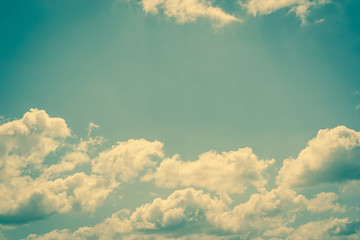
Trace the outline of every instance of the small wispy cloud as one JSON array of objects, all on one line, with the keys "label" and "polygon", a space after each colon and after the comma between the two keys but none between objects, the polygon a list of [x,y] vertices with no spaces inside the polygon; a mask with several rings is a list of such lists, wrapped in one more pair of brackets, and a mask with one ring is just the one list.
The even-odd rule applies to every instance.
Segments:
[{"label": "small wispy cloud", "polygon": [[321,23],[325,21],[326,20],[322,18],[317,20],[316,19],[315,24],[317,24]]},{"label": "small wispy cloud", "polygon": [[[313,1],[305,0],[284,0],[280,1],[266,0],[249,0],[247,1],[239,1],[240,5],[246,9],[248,13],[254,16],[258,15],[263,15],[270,14],[281,9],[286,9],[286,8],[290,9],[289,12],[293,12],[302,20],[302,25],[307,22],[307,16],[311,8],[317,7],[325,4],[330,1],[324,0],[317,0]],[[320,18],[320,22],[324,21]]]},{"label": "small wispy cloud", "polygon": [[99,125],[95,124],[91,122],[89,123],[88,132],[88,137],[90,137],[90,135],[93,129],[99,128]]}]

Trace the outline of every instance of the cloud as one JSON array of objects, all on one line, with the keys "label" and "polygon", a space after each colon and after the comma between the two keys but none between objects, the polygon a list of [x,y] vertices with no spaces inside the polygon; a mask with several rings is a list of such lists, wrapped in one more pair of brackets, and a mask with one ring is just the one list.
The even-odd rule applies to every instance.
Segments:
[{"label": "cloud", "polygon": [[297,158],[293,159],[294,158],[285,159],[277,177],[277,183],[282,186],[295,187],[304,187],[318,185],[324,183],[339,183],[354,179],[360,179],[360,133],[342,126],[336,127],[337,128],[320,130],[315,138],[309,141],[307,147],[301,151]]},{"label": "cloud", "polygon": [[302,225],[291,234],[287,239],[292,240],[296,240],[309,239],[318,240],[327,239],[332,240],[359,239],[360,235],[354,231],[354,226],[359,229],[358,221],[352,222],[348,220],[350,219],[344,218],[342,219],[337,218],[333,219],[330,219],[318,221],[310,222]]},{"label": "cloud", "polygon": [[194,22],[197,18],[202,17],[208,18],[216,22],[217,26],[222,26],[231,22],[240,21],[239,19],[231,15],[224,12],[221,8],[212,6],[210,2],[206,0],[142,0],[141,3],[145,12],[150,13],[156,14],[159,12],[159,8],[163,10],[166,16],[175,18],[178,23]]},{"label": "cloud", "polygon": [[[320,130],[296,158],[286,158],[276,178],[277,186],[270,190],[267,184],[271,177],[267,172],[275,160],[261,160],[248,148],[241,148],[236,151],[218,153],[214,151],[205,152],[194,161],[182,161],[178,155],[164,159],[163,142],[141,139],[118,142],[109,149],[97,149],[105,139],[98,137],[82,139],[73,137],[70,145],[67,138],[73,135],[63,119],[50,117],[45,111],[32,109],[20,119],[5,123],[0,126],[0,225],[10,225],[22,224],[48,217],[54,214],[82,211],[94,212],[119,185],[139,181],[153,181],[157,186],[171,188],[186,188],[175,191],[165,198],[157,198],[147,203],[143,203],[134,210],[122,209],[103,221],[93,226],[85,226],[75,230],[65,229],[52,231],[43,235],[31,234],[28,239],[190,239],[359,239],[360,222],[349,218],[358,214],[358,203],[353,199],[359,184],[360,168],[359,155],[360,133],[342,126],[331,129]],[[307,197],[296,190],[325,183],[344,183],[339,191],[329,192],[319,191]],[[251,195],[242,195],[249,186],[255,187],[246,193]],[[331,214],[334,218],[324,220]]]},{"label": "cloud", "polygon": [[240,2],[240,5],[247,9],[247,12],[255,16],[259,14],[261,15],[268,14],[272,13],[276,11],[284,8],[289,9],[289,12],[294,12],[297,16],[301,18],[303,24],[307,23],[306,22],[306,18],[309,12],[310,7],[311,8],[320,6],[330,2],[329,0],[316,0],[312,1],[308,0],[278,0],[280,1],[272,0],[249,0]]},{"label": "cloud", "polygon": [[[312,199],[308,199],[304,196],[290,189],[286,189],[280,187],[267,192],[252,194],[247,202],[235,206],[233,210],[218,214],[216,218],[213,219],[215,225],[226,231],[229,231],[235,233],[243,233],[254,238],[263,234],[266,236],[272,236],[275,234],[279,236],[285,235],[290,232],[292,228],[287,226],[295,220],[296,214],[300,211],[320,212],[329,211],[342,211],[338,204],[334,203],[336,196],[332,193],[322,193],[316,196]],[[323,201],[323,205],[319,207],[318,202]]]},{"label": "cloud", "polygon": [[163,144],[158,141],[150,142],[144,139],[135,140],[131,139],[126,142],[118,142],[118,145],[114,146],[110,149],[100,153],[99,156],[92,161],[92,166],[93,172],[111,178],[116,178],[122,181],[126,182],[136,177],[140,171],[144,170],[145,167],[155,166],[156,162],[151,160],[151,156],[164,157],[164,154],[162,150]]},{"label": "cloud", "polygon": [[12,177],[20,176],[21,170],[30,166],[37,168],[43,161],[46,156],[51,152],[55,151],[60,146],[60,141],[69,136],[70,136],[70,130],[63,119],[57,118],[50,118],[45,111],[41,111],[36,109],[31,109],[21,119],[5,123],[0,126],[0,180],[5,181],[7,178]]},{"label": "cloud", "polygon": [[[57,230],[41,236],[35,234],[29,235],[27,239],[97,239],[104,240],[117,238],[121,236],[121,239],[152,239],[151,235],[157,233],[152,231],[184,229],[186,225],[191,226],[198,223],[205,222],[207,218],[211,219],[217,214],[221,213],[227,208],[226,203],[223,199],[211,196],[200,190],[190,189],[179,190],[174,192],[166,199],[156,198],[152,203],[148,203],[140,206],[130,215],[130,211],[125,209],[113,214],[111,217],[93,227],[86,227],[80,228],[72,233],[66,229],[61,231]],[[184,238],[179,235],[176,239],[196,239],[188,236]],[[162,239],[161,235],[157,234],[155,239]],[[163,239],[174,239],[165,237],[167,232],[163,232],[164,236]],[[206,239],[213,239],[209,235]],[[182,233],[181,235],[193,235],[189,234]],[[202,230],[196,229],[197,233]],[[147,230],[147,234],[143,233]],[[200,237],[198,234],[194,236]]]},{"label": "cloud", "polygon": [[309,211],[314,212],[322,212],[330,210],[334,211],[343,212],[345,211],[345,208],[341,207],[338,203],[334,203],[338,198],[337,194],[333,192],[329,192],[325,193],[326,192],[322,192],[318,194],[317,194],[315,198],[308,200],[306,200],[306,206]]},{"label": "cloud", "polygon": [[48,167],[43,169],[43,171],[42,176],[46,178],[51,178],[59,176],[67,172],[73,171],[76,167],[76,166],[90,162],[90,158],[89,157],[86,153],[82,152],[69,152],[71,153],[67,153],[61,160],[60,163],[51,165]]},{"label": "cloud", "polygon": [[226,201],[220,198],[211,198],[210,194],[206,194],[200,190],[196,190],[192,188],[187,188],[189,189],[179,190],[174,192],[166,199],[157,198],[150,204],[146,204],[141,206],[131,215],[130,220],[136,229],[165,229],[178,227],[185,223],[195,223],[211,219],[216,215],[223,212],[227,208]]},{"label": "cloud", "polygon": [[[310,200],[292,190],[279,188],[265,193],[253,194],[247,202],[238,205],[230,209],[231,200],[222,196],[213,196],[200,190],[191,188],[176,190],[165,199],[157,198],[150,203],[143,204],[131,213],[130,211],[125,209],[115,213],[109,218],[93,227],[84,227],[72,232],[68,230],[56,230],[42,236],[30,235],[27,239],[48,239],[47,236],[58,235],[58,238],[54,237],[51,239],[198,239],[199,235],[194,234],[203,234],[204,239],[227,239],[236,236],[237,240],[245,237],[252,239],[260,236],[271,237],[287,236],[295,230],[287,225],[294,222],[296,213],[300,211],[308,211],[315,212],[333,210],[333,194],[323,193]],[[324,206],[318,208],[316,203],[324,199]],[[63,234],[67,237],[62,238]]]},{"label": "cloud", "polygon": [[[162,156],[162,143],[157,141],[151,142],[142,139],[119,143],[108,150],[105,150],[92,160],[88,154],[95,146],[102,143],[103,138],[80,139],[79,144],[65,144],[65,139],[72,134],[63,119],[50,117],[44,110],[32,109],[20,119],[0,125],[0,224],[21,224],[45,218],[55,213],[66,213],[72,211],[88,211],[93,212],[119,184],[134,178],[146,167],[155,164],[150,160],[151,155]],[[88,173],[77,170],[80,165],[85,165]],[[62,156],[55,152],[61,148],[65,152]],[[51,161],[47,159],[51,153]]]},{"label": "cloud", "polygon": [[88,137],[90,137],[90,135],[93,129],[99,128],[99,125],[93,124],[95,123],[90,122],[88,128]]},{"label": "cloud", "polygon": [[320,19],[315,20],[315,22],[313,23],[317,24],[322,23],[326,20],[322,18]]},{"label": "cloud", "polygon": [[163,160],[155,172],[150,172],[141,179],[145,181],[155,180],[155,184],[162,187],[172,188],[178,186],[185,187],[194,186],[203,188],[212,191],[234,193],[243,193],[250,184],[262,190],[268,181],[264,178],[263,173],[275,160],[259,160],[250,148],[243,148],[236,151],[224,152],[219,154],[214,151],[207,152],[200,155],[198,160],[191,162],[182,161],[178,155]]}]

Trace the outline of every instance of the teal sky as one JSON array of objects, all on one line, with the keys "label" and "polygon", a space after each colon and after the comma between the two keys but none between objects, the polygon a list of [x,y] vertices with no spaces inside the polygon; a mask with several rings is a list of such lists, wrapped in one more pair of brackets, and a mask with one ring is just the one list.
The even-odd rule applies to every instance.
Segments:
[{"label": "teal sky", "polygon": [[[334,0],[308,9],[305,23],[293,12],[289,12],[291,5],[270,13],[253,16],[235,1],[213,1],[213,5],[243,21],[216,27],[211,19],[199,17],[192,22],[180,23],[160,10],[158,14],[145,13],[140,1],[90,0],[24,0],[10,1],[2,0],[0,4],[0,114],[2,123],[20,119],[31,108],[43,109],[51,117],[64,118],[74,137],[70,142],[87,137],[89,122],[100,126],[92,131],[92,136],[103,136],[106,140],[91,158],[120,141],[125,142],[131,139],[157,140],[163,143],[166,158],[178,153],[183,161],[195,161],[199,154],[212,150],[222,153],[249,146],[260,159],[276,159],[275,163],[268,169],[270,187],[276,186],[275,179],[286,157],[296,158],[308,141],[316,136],[319,130],[343,125],[356,131],[360,131],[360,109],[356,109],[360,101],[360,20],[360,2],[353,0]],[[54,230],[68,228],[73,231],[80,227],[98,224],[120,209],[127,208],[133,211],[142,204],[151,203],[155,197],[167,198],[174,190],[185,189],[184,185],[165,189],[150,182],[133,181],[119,186],[95,212],[55,213],[44,219],[16,225],[1,225],[0,230],[7,239],[22,239],[33,233],[40,235]],[[252,185],[246,193],[230,193],[235,205],[247,201],[256,190]],[[357,201],[353,196],[338,200],[350,205]],[[317,190],[303,189],[301,193],[310,198]],[[356,223],[356,218],[347,211],[341,213],[339,217],[348,217]],[[326,219],[336,215],[321,213],[315,220]],[[213,194],[217,192],[195,185],[194,188]],[[215,230],[209,230],[220,239],[225,235]],[[360,179],[360,170],[349,180]],[[353,154],[355,163],[360,160],[359,155]],[[179,237],[178,228],[174,237]]]}]

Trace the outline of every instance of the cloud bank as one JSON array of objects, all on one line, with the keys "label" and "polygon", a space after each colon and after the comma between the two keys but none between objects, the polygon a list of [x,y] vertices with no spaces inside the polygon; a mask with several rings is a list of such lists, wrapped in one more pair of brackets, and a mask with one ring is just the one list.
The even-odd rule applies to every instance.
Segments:
[{"label": "cloud bank", "polygon": [[[59,227],[45,234],[35,233],[28,235],[25,239],[207,239],[359,239],[360,226],[358,201],[354,201],[354,193],[360,184],[360,157],[359,153],[360,133],[342,126],[331,129],[322,129],[295,158],[286,158],[279,171],[269,167],[276,161],[260,159],[250,148],[246,147],[233,151],[218,153],[213,150],[200,154],[196,161],[183,161],[178,153],[171,157],[166,157],[163,150],[164,144],[159,141],[148,141],[144,139],[135,139],[119,142],[107,149],[102,146],[104,138],[100,137],[78,139],[68,127],[64,119],[51,117],[44,110],[32,109],[20,119],[4,123],[0,127],[0,226],[17,226],[50,217],[54,214],[63,214],[89,212],[95,212],[111,194],[121,194],[120,185],[135,184],[134,190],[142,184],[152,185],[146,195],[157,189],[171,189],[168,195],[143,202],[131,211],[124,206],[114,207],[112,215],[95,225],[71,229]],[[338,190],[329,191],[321,186],[337,183]]]}]

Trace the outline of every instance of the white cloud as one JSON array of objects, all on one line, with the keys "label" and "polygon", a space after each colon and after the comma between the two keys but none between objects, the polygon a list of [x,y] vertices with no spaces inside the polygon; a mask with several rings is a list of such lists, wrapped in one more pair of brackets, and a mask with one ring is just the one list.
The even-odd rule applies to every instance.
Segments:
[{"label": "white cloud", "polygon": [[64,157],[63,156],[59,164],[55,164],[51,165],[43,170],[42,176],[45,178],[50,178],[60,176],[64,173],[69,172],[74,170],[76,166],[90,162],[90,158],[89,157],[86,153],[80,152],[69,152],[71,153],[67,153]]},{"label": "white cloud", "polygon": [[179,226],[184,223],[194,223],[203,221],[214,218],[218,214],[222,213],[227,208],[226,203],[222,198],[211,198],[210,194],[206,194],[201,191],[190,188],[187,189],[176,191],[166,199],[157,198],[150,204],[146,204],[141,206],[131,215],[130,219],[136,229],[160,229]]},{"label": "white cloud", "polygon": [[91,138],[91,137],[87,139],[83,139],[81,138],[79,143],[77,145],[73,146],[73,150],[75,151],[82,152],[93,152],[95,151],[97,146],[101,145],[104,141],[104,138],[102,137],[96,136],[98,137]]},{"label": "white cloud", "polygon": [[[232,237],[254,239],[259,236],[270,237],[286,237],[295,230],[287,225],[294,222],[296,213],[300,211],[308,211],[317,212],[330,210],[334,207],[332,194],[321,194],[310,200],[290,189],[277,188],[265,193],[253,194],[247,202],[240,204],[233,209],[228,208],[231,200],[220,195],[216,197],[202,191],[189,188],[175,191],[165,199],[157,198],[150,203],[144,204],[131,213],[125,209],[114,214],[103,222],[91,227],[84,227],[72,232],[67,230],[50,232],[48,236],[58,234],[60,239],[65,232],[68,239],[165,239],[197,239],[198,235],[193,235],[192,231],[195,227],[197,233],[204,233],[204,239],[227,239],[222,234]],[[29,239],[42,239],[48,235],[40,236],[30,234]],[[325,206],[320,207],[316,204],[323,199]],[[220,235],[207,235],[209,230],[214,233],[220,233]]]},{"label": "white cloud", "polygon": [[93,129],[99,128],[99,125],[95,124],[91,122],[90,121],[88,128],[88,137],[90,137],[90,135]]},{"label": "white cloud", "polygon": [[360,133],[342,126],[340,126],[333,129],[328,129],[320,130],[315,138],[309,141],[307,147],[301,151],[297,158],[295,159],[290,158],[285,160],[277,178],[277,183],[282,186],[295,187],[300,187],[311,186],[326,183],[343,182],[347,180],[360,179]]},{"label": "white cloud", "polygon": [[262,191],[267,182],[263,175],[265,169],[275,161],[273,160],[259,160],[250,148],[243,148],[236,151],[224,152],[219,154],[214,151],[207,152],[200,155],[198,160],[191,162],[182,161],[178,155],[163,160],[154,173],[150,172],[141,179],[145,181],[155,180],[156,185],[171,188],[178,186],[186,187],[193,186],[200,187],[212,191],[234,193],[241,193],[245,191],[249,185],[253,185]]},{"label": "white cloud", "polygon": [[63,119],[59,118],[50,118],[45,111],[41,111],[36,109],[31,109],[19,120],[17,120],[0,125],[0,180],[4,181],[9,177],[14,177],[19,176],[22,172],[22,170],[30,166],[38,168],[48,154],[56,150],[59,146],[61,140],[69,136],[70,136],[70,130]]},{"label": "white cloud", "polygon": [[307,223],[302,225],[291,234],[287,239],[290,240],[301,240],[306,239],[321,240],[325,239],[334,240],[342,240],[359,239],[360,235],[353,232],[347,232],[348,228],[351,223],[347,218],[340,219],[336,217],[335,219],[331,219],[312,222]]},{"label": "white cloud", "polygon": [[[179,190],[174,192],[166,199],[157,198],[151,203],[142,205],[135,210],[132,214],[127,210],[122,210],[114,214],[103,222],[92,227],[88,227],[80,228],[72,233],[66,229],[61,231],[57,230],[41,236],[35,234],[29,235],[28,239],[95,239],[105,240],[121,238],[122,239],[197,239],[200,235],[190,236],[184,233],[185,237],[179,237],[175,238],[162,236],[157,234],[152,238],[153,231],[148,234],[138,234],[145,230],[155,230],[183,228],[185,224],[193,224],[205,222],[207,218],[212,218],[216,215],[223,212],[227,208],[226,203],[221,198],[211,197],[210,194],[206,194],[201,191],[190,188],[189,189]],[[205,239],[214,239],[214,237],[204,235]]]},{"label": "white cloud", "polygon": [[[281,235],[285,235],[290,232],[292,228],[287,226],[287,225],[295,220],[296,214],[300,211],[322,212],[325,211],[341,211],[342,209],[335,203],[336,197],[331,193],[322,193],[310,200],[290,189],[282,188],[280,187],[267,192],[253,194],[247,202],[237,205],[233,210],[219,214],[213,220],[215,225],[227,231],[243,233],[254,236],[260,236],[262,232],[266,236],[272,236],[276,233]],[[319,206],[318,203],[323,199],[323,206]]]},{"label": "white cloud", "polygon": [[241,20],[231,15],[224,12],[221,8],[212,6],[210,1],[204,0],[142,0],[141,2],[144,10],[146,13],[150,13],[157,14],[159,9],[163,9],[165,15],[169,17],[174,17],[177,21],[179,23],[194,22],[197,18],[202,17],[208,18],[215,21],[219,27],[232,22]]},{"label": "white cloud", "polygon": [[336,194],[332,192],[328,192],[328,193],[323,192],[318,194],[317,194],[315,198],[308,200],[307,201],[307,209],[312,212],[321,212],[325,211],[330,210],[341,212],[345,212],[345,208],[341,207],[338,203],[334,203],[338,198],[337,194]]},{"label": "white cloud", "polygon": [[326,20],[322,18],[320,19],[318,19],[313,23],[317,24],[322,23]]},{"label": "white cloud", "polygon": [[306,23],[306,18],[309,12],[309,8],[320,6],[330,2],[329,0],[316,0],[312,1],[308,0],[250,0],[246,1],[240,1],[240,5],[246,8],[248,13],[255,16],[258,14],[262,15],[263,14],[269,14],[274,12],[280,9],[287,8],[290,12],[294,12],[297,16],[301,18],[303,24]]},{"label": "white cloud", "polygon": [[[110,149],[101,152],[97,158],[91,159],[87,153],[92,150],[95,145],[101,144],[103,139],[98,137],[85,140],[81,139],[79,144],[67,146],[64,141],[66,137],[70,136],[70,130],[63,119],[50,117],[45,111],[32,109],[20,119],[0,125],[0,224],[20,224],[46,217],[54,213],[65,213],[75,210],[94,211],[118,185],[135,177],[147,166],[155,165],[151,160],[151,155],[162,156],[162,143],[156,141],[150,142],[143,139],[119,143]],[[75,171],[79,165],[86,165],[89,173]],[[54,152],[62,146],[65,153],[61,157]],[[52,154],[51,164],[46,159],[51,152]],[[61,161],[56,161],[57,157]]]},{"label": "white cloud", "polygon": [[151,156],[163,157],[164,154],[162,150],[163,144],[158,141],[150,142],[144,139],[135,140],[131,139],[126,142],[118,142],[118,145],[112,147],[111,149],[101,152],[97,158],[92,161],[92,168],[93,172],[111,178],[116,178],[126,182],[136,177],[140,171],[144,170],[145,167],[155,166],[156,162],[151,160]]},{"label": "white cloud", "polygon": [[[33,109],[21,119],[0,125],[0,198],[0,224],[20,224],[43,218],[55,213],[68,213],[76,210],[94,212],[120,184],[127,183],[142,176],[143,181],[153,181],[159,186],[172,188],[179,187],[196,187],[208,190],[210,193],[190,188],[175,191],[166,198],[157,198],[150,202],[141,205],[132,212],[125,209],[115,213],[104,221],[92,227],[83,227],[73,231],[66,229],[53,231],[43,235],[30,234],[28,239],[162,239],[284,239],[300,239],[300,236],[310,236],[314,239],[355,239],[359,236],[360,222],[347,219],[339,219],[321,220],[322,215],[349,212],[348,205],[340,206],[337,200],[344,202],[344,194],[352,197],[359,183],[360,163],[360,133],[342,126],[332,129],[320,130],[318,134],[295,159],[286,159],[277,177],[278,186],[268,191],[265,187],[269,178],[265,172],[275,160],[260,160],[249,147],[234,151],[219,153],[212,151],[201,154],[196,161],[182,161],[178,155],[165,159],[158,165],[156,159],[164,157],[163,143],[156,141],[151,142],[143,139],[120,142],[95,156],[94,149],[104,141],[99,137],[83,139],[74,144],[66,144],[66,137],[71,136],[71,132],[63,119],[49,117],[45,111]],[[310,198],[296,192],[293,187],[305,187],[324,183],[343,182],[354,179],[342,188],[343,192],[321,192]],[[228,194],[244,192],[249,186],[254,186],[260,192],[251,194],[246,202],[234,203]],[[298,226],[297,219],[299,215],[308,217],[309,221],[320,220]],[[234,195],[243,199],[245,195]]]}]

